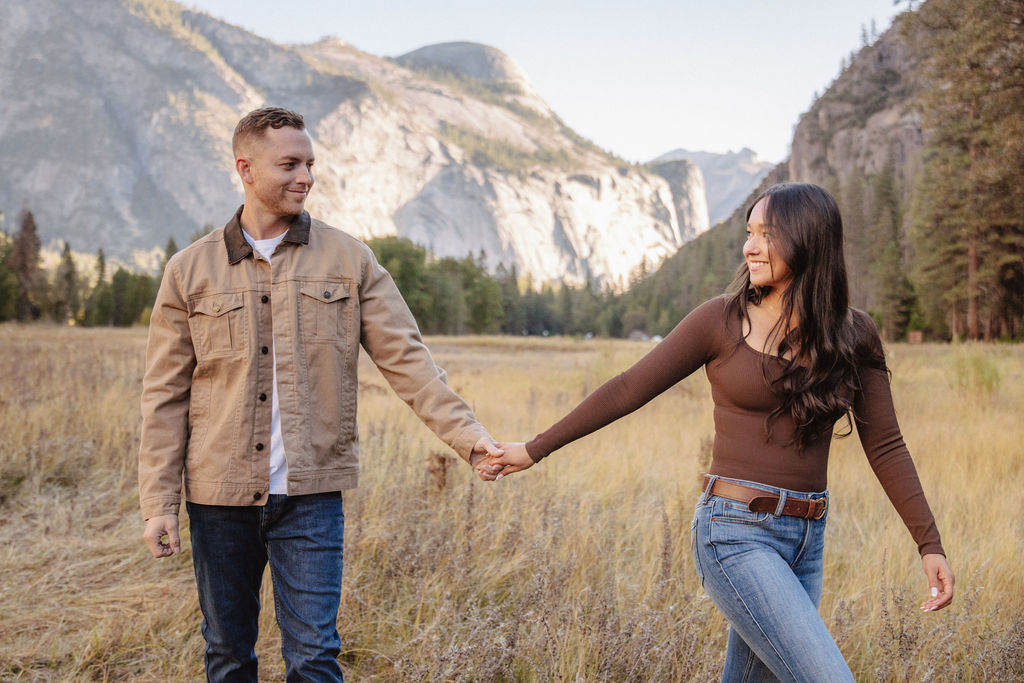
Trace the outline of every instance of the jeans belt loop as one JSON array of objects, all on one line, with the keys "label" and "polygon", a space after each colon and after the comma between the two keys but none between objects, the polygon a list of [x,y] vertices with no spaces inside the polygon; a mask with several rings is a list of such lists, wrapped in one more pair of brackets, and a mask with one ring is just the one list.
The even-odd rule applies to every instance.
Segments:
[{"label": "jeans belt loop", "polygon": [[774,515],[777,517],[782,516],[784,510],[788,495],[786,490],[780,489],[779,495],[779,499]]},{"label": "jeans belt loop", "polygon": [[719,478],[718,475],[706,474],[704,476],[706,480],[705,486],[700,499],[700,504],[705,504],[710,496],[711,495],[711,491],[714,486],[715,481]]}]

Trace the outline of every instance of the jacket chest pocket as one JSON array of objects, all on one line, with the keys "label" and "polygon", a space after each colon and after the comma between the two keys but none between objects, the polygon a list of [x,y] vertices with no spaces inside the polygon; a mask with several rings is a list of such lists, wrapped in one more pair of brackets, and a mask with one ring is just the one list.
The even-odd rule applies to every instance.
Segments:
[{"label": "jacket chest pocket", "polygon": [[243,292],[211,295],[195,300],[189,322],[198,358],[202,359],[235,355],[245,352],[248,338],[248,329]]},{"label": "jacket chest pocket", "polygon": [[322,282],[308,282],[300,284],[300,294],[299,299],[301,336],[304,341],[335,341],[343,339],[348,328],[348,320],[350,316],[349,285],[345,282],[320,281]]}]

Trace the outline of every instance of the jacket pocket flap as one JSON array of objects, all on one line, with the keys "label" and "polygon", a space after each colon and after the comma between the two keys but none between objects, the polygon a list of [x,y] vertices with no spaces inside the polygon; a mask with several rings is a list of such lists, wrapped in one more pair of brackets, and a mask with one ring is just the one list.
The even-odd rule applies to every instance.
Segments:
[{"label": "jacket pocket flap", "polygon": [[302,295],[307,296],[324,303],[329,303],[347,298],[349,295],[349,289],[346,282],[309,282],[301,284],[300,291]]},{"label": "jacket pocket flap", "polygon": [[244,297],[242,292],[211,295],[194,301],[194,312],[213,317],[219,317],[230,311],[235,310],[242,307],[244,303]]}]

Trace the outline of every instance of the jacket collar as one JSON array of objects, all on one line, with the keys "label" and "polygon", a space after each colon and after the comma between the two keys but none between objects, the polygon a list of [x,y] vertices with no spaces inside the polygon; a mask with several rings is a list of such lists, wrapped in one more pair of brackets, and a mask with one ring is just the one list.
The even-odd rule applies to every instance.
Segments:
[{"label": "jacket collar", "polygon": [[[236,212],[230,221],[224,227],[224,242],[226,247],[229,263],[233,265],[252,255],[252,246],[245,240],[240,220],[244,204]],[[284,236],[283,241],[303,245],[308,245],[311,222],[308,212],[302,211],[293,221],[290,227]]]}]

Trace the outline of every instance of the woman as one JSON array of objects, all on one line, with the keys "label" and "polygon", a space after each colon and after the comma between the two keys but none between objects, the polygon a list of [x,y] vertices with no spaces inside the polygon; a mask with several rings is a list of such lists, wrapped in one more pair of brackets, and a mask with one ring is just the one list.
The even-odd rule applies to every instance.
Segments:
[{"label": "woman", "polygon": [[881,342],[875,325],[865,313],[849,308],[841,220],[834,197],[818,186],[788,182],[768,189],[749,209],[742,264],[730,293],[707,302],[686,316],[660,344],[631,368],[598,388],[567,416],[526,444],[499,444],[505,453],[489,463],[504,466],[498,478],[530,467],[556,449],[630,413],[704,365],[712,387],[715,427],[713,457],[695,513],[692,535],[694,563],[704,587],[731,625],[722,680],[788,680],[853,681],[852,674],[817,611],[822,586],[824,529],[828,510],[825,471],[835,421],[851,415],[871,467],[917,543],[932,596],[920,606],[927,612],[943,608],[952,601],[954,578],[941,547],[940,537],[895,417]]}]

